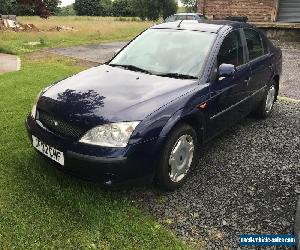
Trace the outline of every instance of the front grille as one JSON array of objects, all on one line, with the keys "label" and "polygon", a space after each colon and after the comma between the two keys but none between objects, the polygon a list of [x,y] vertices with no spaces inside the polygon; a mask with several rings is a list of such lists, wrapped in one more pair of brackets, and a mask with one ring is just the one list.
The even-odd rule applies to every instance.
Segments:
[{"label": "front grille", "polygon": [[70,124],[64,121],[55,118],[55,117],[44,112],[39,111],[39,114],[38,119],[43,125],[44,126],[51,131],[56,134],[75,139],[79,139],[80,138],[84,135],[85,131],[85,130]]}]

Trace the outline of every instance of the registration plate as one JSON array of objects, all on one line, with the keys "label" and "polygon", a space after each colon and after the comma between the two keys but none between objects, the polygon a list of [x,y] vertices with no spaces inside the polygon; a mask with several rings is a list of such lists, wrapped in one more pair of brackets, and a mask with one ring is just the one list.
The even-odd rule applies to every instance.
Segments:
[{"label": "registration plate", "polygon": [[32,136],[33,143],[33,147],[37,149],[40,152],[56,162],[63,166],[64,166],[64,153],[48,145],[40,140],[34,136]]}]

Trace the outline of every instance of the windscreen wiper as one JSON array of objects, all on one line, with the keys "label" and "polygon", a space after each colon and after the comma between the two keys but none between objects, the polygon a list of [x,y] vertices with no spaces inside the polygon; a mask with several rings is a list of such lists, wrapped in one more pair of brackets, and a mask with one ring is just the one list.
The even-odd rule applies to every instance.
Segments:
[{"label": "windscreen wiper", "polygon": [[176,73],[167,73],[165,74],[159,74],[159,76],[163,77],[167,77],[181,79],[197,79],[199,78],[194,76],[182,74]]},{"label": "windscreen wiper", "polygon": [[109,66],[115,67],[119,67],[129,70],[133,71],[140,72],[148,74],[152,74],[150,75],[154,74],[152,72],[142,68],[136,67],[138,66],[131,65],[115,64],[109,64]]}]

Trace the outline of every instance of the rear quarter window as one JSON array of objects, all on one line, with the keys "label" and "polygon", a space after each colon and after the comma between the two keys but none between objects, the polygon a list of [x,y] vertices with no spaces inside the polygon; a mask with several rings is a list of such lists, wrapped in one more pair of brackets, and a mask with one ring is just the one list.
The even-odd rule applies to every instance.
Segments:
[{"label": "rear quarter window", "polygon": [[265,54],[264,49],[262,42],[261,36],[260,35],[257,31],[250,29],[244,29],[247,45],[249,53],[249,59],[250,61],[255,59]]},{"label": "rear quarter window", "polygon": [[268,42],[266,38],[262,37],[264,52],[264,54],[268,54],[269,52],[270,51]]}]

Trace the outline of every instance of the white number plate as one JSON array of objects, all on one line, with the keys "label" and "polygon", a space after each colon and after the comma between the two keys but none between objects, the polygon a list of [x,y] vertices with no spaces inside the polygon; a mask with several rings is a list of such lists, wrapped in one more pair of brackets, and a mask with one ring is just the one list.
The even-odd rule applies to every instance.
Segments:
[{"label": "white number plate", "polygon": [[60,151],[44,143],[34,136],[32,136],[33,142],[33,147],[51,159],[63,166],[64,166],[64,156],[63,152]]}]

